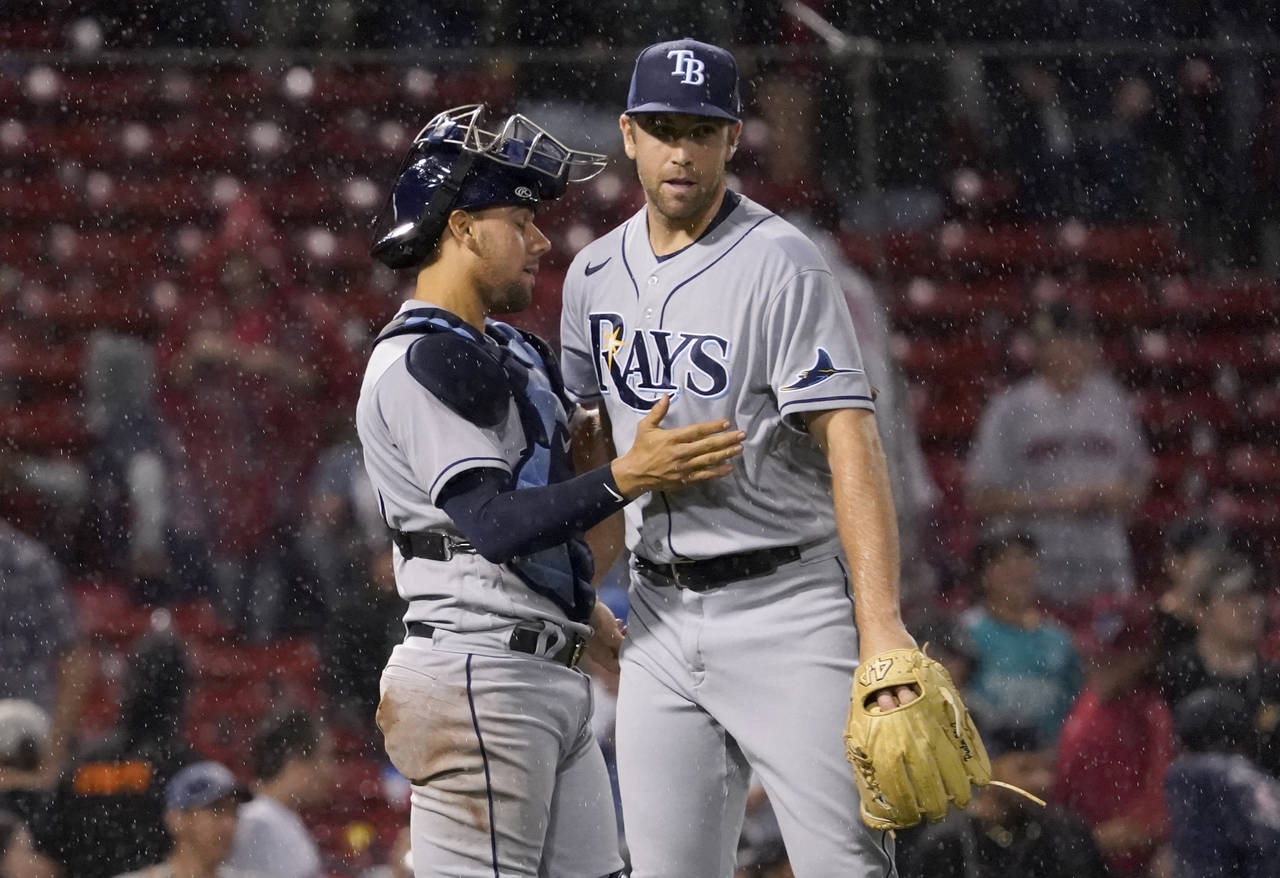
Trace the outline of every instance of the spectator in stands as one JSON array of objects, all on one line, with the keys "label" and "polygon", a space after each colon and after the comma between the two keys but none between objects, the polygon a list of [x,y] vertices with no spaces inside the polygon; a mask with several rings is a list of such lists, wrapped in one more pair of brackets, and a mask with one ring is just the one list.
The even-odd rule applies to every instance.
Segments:
[{"label": "spectator in stands", "polygon": [[373,747],[379,746],[374,736],[374,718],[378,702],[381,671],[392,648],[403,640],[405,604],[395,588],[391,543],[384,538],[360,546],[352,551],[362,573],[352,578],[352,588],[342,594],[337,602],[329,608],[321,642],[324,679],[331,702],[334,721],[364,735]]},{"label": "spectator in stands", "polygon": [[134,584],[136,596],[145,603],[208,591],[208,548],[203,535],[205,527],[178,442],[160,420],[156,404],[154,348],[137,339],[99,330],[90,337],[84,376],[87,427],[94,441],[88,456],[91,512],[102,547],[104,569],[124,576]]},{"label": "spectator in stands", "polygon": [[185,705],[189,679],[185,650],[170,634],[145,634],[130,656],[117,728],[108,739],[89,748],[60,780],[47,813],[33,826],[39,845],[62,862],[68,875],[84,878],[105,878],[158,861],[170,846],[164,823],[164,789],[180,768],[198,758],[184,743]]},{"label": "spectator in stands", "polygon": [[1151,215],[1150,193],[1158,157],[1159,132],[1155,128],[1155,110],[1154,93],[1146,80],[1138,76],[1129,76],[1120,80],[1112,95],[1109,115],[1083,126],[1081,150],[1084,214],[1089,219],[1101,223],[1139,219]]},{"label": "spectator in stands", "polygon": [[311,477],[308,510],[301,537],[304,552],[313,570],[328,615],[338,612],[355,597],[362,596],[362,586],[367,574],[365,560],[366,548],[373,540],[385,544],[388,531],[364,467],[362,454],[352,419],[344,412],[335,418],[333,430],[338,436],[320,453]]},{"label": "spectator in stands", "polygon": [[1031,217],[1053,219],[1075,215],[1078,198],[1075,188],[1078,178],[1077,134],[1074,121],[1061,95],[1059,79],[1052,72],[1039,64],[1023,63],[1011,69],[1012,84],[1006,110],[1007,163],[1012,169],[1019,185],[1018,204],[1022,212]]},{"label": "spectator in stands", "polygon": [[32,700],[51,715],[48,756],[36,771],[0,770],[0,788],[50,788],[70,755],[95,663],[89,648],[79,641],[76,609],[67,591],[63,572],[46,547],[0,520],[0,669],[0,697]]},{"label": "spectator in stands", "polygon": [[[0,775],[10,772],[37,777],[47,758],[51,722],[48,713],[32,701],[11,698],[0,700]],[[0,811],[11,812],[28,824],[47,808],[50,792],[44,788],[0,787]]]},{"label": "spectator in stands", "polygon": [[298,810],[324,803],[332,794],[334,764],[332,740],[306,710],[294,709],[267,719],[254,736],[251,753],[252,766],[256,780],[254,798],[241,809],[240,824],[227,862],[236,868],[274,878],[319,878],[323,873],[319,849],[298,814]]},{"label": "spectator in stands", "polygon": [[1156,604],[1156,634],[1160,655],[1166,656],[1176,653],[1195,640],[1198,624],[1199,607],[1198,590],[1208,565],[1214,561],[1226,544],[1226,535],[1202,517],[1192,517],[1173,522],[1166,535],[1161,565],[1164,582]]},{"label": "spectator in stands", "polygon": [[[950,814],[943,822],[926,827],[917,840],[899,854],[898,862],[902,878],[1109,878],[1106,866],[1089,830],[1073,812],[1054,805],[1043,808],[1011,790],[990,785],[978,791],[966,812]],[[1009,725],[988,726],[981,731],[991,759],[993,779],[1016,785],[1037,796],[1046,796],[1052,779],[1053,752],[1032,726]]]},{"label": "spectator in stands", "polygon": [[1192,693],[1208,686],[1238,693],[1247,706],[1251,729],[1250,752],[1263,768],[1280,777],[1280,667],[1263,659],[1259,651],[1266,619],[1266,590],[1253,567],[1241,556],[1222,554],[1206,565],[1199,575],[1195,592],[1197,628],[1194,640],[1164,658],[1160,666],[1160,685],[1168,705],[1176,706]]},{"label": "spectator in stands", "polygon": [[221,610],[229,622],[256,639],[267,639],[281,628],[292,572],[287,565],[292,532],[301,524],[303,498],[295,486],[305,483],[321,438],[315,427],[316,411],[339,408],[354,379],[350,357],[325,309],[316,300],[292,294],[259,252],[231,251],[213,266],[212,293],[183,320],[176,320],[161,340],[162,361],[168,366],[167,420],[179,433],[192,465],[195,488],[212,528],[213,571]]},{"label": "spectator in stands", "polygon": [[189,765],[177,773],[165,787],[164,823],[173,844],[167,859],[156,865],[123,875],[118,878],[175,878],[179,876],[198,876],[212,878],[250,878],[251,874],[226,865],[227,856],[237,829],[238,813],[248,796],[225,766],[217,762],[203,761]]},{"label": "spectator in stands", "polygon": [[988,534],[1010,529],[1031,534],[1039,547],[1039,594],[1047,609],[1077,617],[1093,595],[1131,590],[1135,579],[1128,538],[1128,518],[1145,493],[1152,466],[1151,455],[1123,390],[1100,366],[1090,327],[1084,317],[1061,303],[1035,314],[1031,327],[1037,343],[1036,372],[995,398],[982,415],[968,463],[967,488],[970,504]]},{"label": "spectator in stands", "polygon": [[1246,703],[1238,695],[1220,688],[1201,689],[1182,700],[1175,710],[1175,728],[1184,750],[1171,765],[1164,785],[1172,829],[1173,878],[1262,878],[1275,875],[1280,861],[1280,781],[1260,768],[1247,755],[1253,735]]},{"label": "spectator in stands", "polygon": [[1163,794],[1164,779],[1175,749],[1170,712],[1160,695],[1155,680],[1156,658],[1150,604],[1143,599],[1105,596],[1097,601],[1081,639],[1087,659],[1086,687],[1072,706],[1060,735],[1052,800],[1082,816],[1116,878],[1143,875],[1151,858],[1169,834]]},{"label": "spectator in stands", "polygon": [[1267,274],[1273,277],[1280,275],[1280,76],[1273,76],[1251,140],[1249,156],[1258,232],[1259,267]]},{"label": "spectator in stands", "polygon": [[1176,77],[1177,89],[1173,113],[1177,127],[1177,149],[1173,152],[1181,191],[1180,213],[1192,240],[1201,248],[1200,257],[1209,270],[1221,270],[1240,263],[1242,247],[1246,245],[1251,211],[1237,208],[1241,194],[1243,171],[1243,158],[1232,143],[1229,99],[1214,63],[1203,57],[1191,57],[1182,62]]},{"label": "spectator in stands", "polygon": [[978,587],[978,601],[962,618],[973,646],[974,660],[968,686],[979,712],[988,723],[1032,725],[1046,746],[1054,745],[1067,712],[1078,693],[1082,682],[1078,658],[1069,632],[1043,613],[1036,598],[1037,548],[1034,539],[1026,534],[989,535],[975,547],[972,568]]},{"label": "spectator in stands", "polygon": [[0,878],[57,878],[60,874],[56,863],[35,848],[29,831],[22,817],[0,810]]}]

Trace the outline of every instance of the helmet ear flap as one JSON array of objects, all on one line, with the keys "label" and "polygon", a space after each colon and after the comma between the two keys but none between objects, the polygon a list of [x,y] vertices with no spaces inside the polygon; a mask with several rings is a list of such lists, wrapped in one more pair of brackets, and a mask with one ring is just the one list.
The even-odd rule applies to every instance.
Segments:
[{"label": "helmet ear flap", "polygon": [[384,208],[375,222],[371,256],[393,269],[407,269],[420,265],[432,250],[444,229],[463,182],[477,158],[476,154],[463,150],[448,158],[433,150],[418,157],[410,153]]}]

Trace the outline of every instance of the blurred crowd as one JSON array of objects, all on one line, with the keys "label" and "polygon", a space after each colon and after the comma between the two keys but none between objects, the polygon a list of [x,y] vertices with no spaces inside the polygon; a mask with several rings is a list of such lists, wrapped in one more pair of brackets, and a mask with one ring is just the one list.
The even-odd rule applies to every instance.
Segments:
[{"label": "blurred crowd", "polygon": [[616,104],[629,72],[617,49],[695,33],[737,47],[759,125],[749,126],[745,136],[771,183],[798,199],[828,196],[848,223],[874,230],[924,227],[949,214],[1057,220],[1159,219],[1183,229],[1208,269],[1255,267],[1280,273],[1280,159],[1274,146],[1280,116],[1279,15],[1270,3],[1063,3],[1029,0],[963,4],[826,2],[784,3],[590,3],[537,0],[520,4],[421,3],[416,0],[304,3],[292,1],[151,3],[42,3],[0,31],[0,44],[15,49],[61,49],[77,61],[91,61],[99,52],[150,49],[224,50],[272,63],[256,51],[280,48],[311,50],[336,59],[353,50],[452,52],[444,67],[497,64],[507,67],[521,103],[581,120],[587,137],[612,144]]},{"label": "blurred crowd", "polygon": [[[90,342],[84,381],[91,439],[84,461],[82,505],[47,519],[36,536],[0,524],[0,636],[7,671],[0,683],[0,810],[8,830],[6,856],[45,863],[0,874],[108,876],[189,857],[227,864],[224,875],[380,875],[321,850],[305,821],[329,806],[338,736],[359,741],[352,758],[380,760],[373,720],[379,668],[401,632],[387,539],[348,422],[359,356],[320,301],[273,268],[271,228],[254,204],[232,209],[192,282],[202,305],[159,326],[153,341],[99,331]],[[879,414],[894,467],[910,628],[958,681],[987,739],[997,778],[1048,799],[1044,809],[1002,788],[983,789],[970,811],[900,837],[903,875],[1190,876],[1265,875],[1280,843],[1280,670],[1270,623],[1278,606],[1269,550],[1205,509],[1163,526],[1155,577],[1144,576],[1128,535],[1153,476],[1154,457],[1126,389],[1113,377],[1088,314],[1061,301],[1030,310],[1031,370],[990,397],[969,446],[963,489],[975,536],[966,564],[942,577],[930,569],[938,491],[923,460],[908,391],[888,341],[889,314],[864,276],[845,261],[830,234],[809,226],[843,284],[881,396]],[[229,768],[210,761],[189,702],[197,655],[162,613],[206,607],[231,652],[291,638],[315,641],[323,654],[318,699],[253,706],[238,721],[253,727],[246,749],[231,750]],[[104,587],[124,588],[134,605],[152,610],[147,630],[130,643],[117,714],[105,735],[88,736],[81,720],[103,644],[80,633],[103,623],[81,617],[85,599]],[[763,789],[755,789],[743,838],[742,875],[786,875],[786,856]],[[611,753],[610,680],[599,679],[597,731]],[[604,598],[625,619],[624,567],[604,585]],[[378,847],[393,875],[399,850],[389,839]]]},{"label": "blurred crowd", "polygon": [[[625,77],[612,48],[693,32],[742,46],[751,102],[735,184],[776,210],[795,209],[844,286],[874,382],[899,516],[909,628],[952,672],[985,735],[997,777],[1047,799],[1045,809],[1001,787],[983,789],[968,812],[898,837],[903,875],[1202,878],[1273,875],[1280,848],[1280,675],[1274,550],[1208,501],[1144,522],[1159,455],[1087,309],[1025,297],[1012,314],[1030,369],[985,376],[983,411],[962,442],[963,477],[943,490],[922,448],[920,391],[897,364],[904,331],[894,278],[866,275],[847,261],[839,234],[933,233],[945,219],[977,224],[1172,223],[1197,275],[1253,270],[1280,275],[1280,78],[1267,51],[1237,52],[1232,41],[1280,37],[1280,15],[1268,3],[806,3],[838,27],[884,44],[870,80],[877,102],[875,179],[852,149],[862,105],[852,56],[837,56],[779,3],[277,3],[50,3],[0,24],[5,46],[82,52],[163,48],[563,49],[577,57],[534,54],[501,74],[500,97],[552,127],[557,112],[612,151]],[[38,227],[40,266],[1,254],[0,397],[19,415],[40,401],[29,385],[50,381],[76,415],[76,440],[39,450],[0,444],[0,878],[158,874],[403,876],[404,833],[380,831],[362,810],[381,800],[394,821],[406,820],[407,785],[388,775],[373,717],[384,656],[403,635],[387,537],[352,429],[353,400],[370,335],[398,303],[398,283],[365,268],[362,222],[378,201],[367,197],[298,244],[269,193],[307,194],[300,181],[336,188],[394,160],[403,143],[378,117],[439,110],[413,70],[402,76],[413,103],[298,110],[291,97],[251,105],[239,123],[262,135],[261,116],[328,165],[250,155],[232,194],[170,223],[173,285],[133,277],[128,257],[97,287],[137,312],[104,326],[87,267],[57,256],[72,229]],[[41,100],[38,63],[5,57],[5,87],[31,105],[29,118],[0,119],[6,182],[42,172],[93,197],[96,173],[73,159],[26,149],[42,124],[74,129],[84,109]],[[753,789],[740,857],[742,878],[791,874],[764,790]],[[606,175],[569,223],[550,217],[558,250],[572,247],[575,223],[600,228],[628,206],[628,184]],[[319,652],[318,670],[260,693],[251,657],[294,642]],[[1094,55],[990,45],[1034,41],[1133,40],[1147,49]],[[349,231],[361,245],[352,286],[324,255]],[[611,753],[610,680],[598,679],[597,732]],[[49,299],[67,302],[56,337],[35,328]],[[624,569],[605,583],[604,598],[625,618]],[[54,353],[33,377],[9,351]],[[1206,40],[1200,51],[1160,52],[1168,40]],[[948,504],[963,511],[961,538],[945,531]],[[26,233],[21,204],[7,202],[15,239]],[[253,175],[288,181],[253,198]],[[353,786],[338,775],[356,761],[371,767]],[[140,137],[150,120],[128,120],[122,135]],[[153,130],[167,137],[180,127],[164,115]],[[1022,276],[1009,283],[1020,296],[1039,282]],[[894,47],[923,44],[927,55],[894,54]],[[986,313],[970,331],[992,332]],[[1157,541],[1131,539],[1145,525]]]}]

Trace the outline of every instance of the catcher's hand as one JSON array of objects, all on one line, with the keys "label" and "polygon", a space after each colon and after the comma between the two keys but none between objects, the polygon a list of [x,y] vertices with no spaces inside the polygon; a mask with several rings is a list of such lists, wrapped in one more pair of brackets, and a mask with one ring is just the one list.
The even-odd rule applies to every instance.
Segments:
[{"label": "catcher's hand", "polygon": [[[915,649],[896,649],[881,653],[859,666],[854,681],[845,738],[847,758],[854,768],[854,775],[861,797],[861,818],[873,830],[903,829],[919,822],[923,816],[936,821],[945,815],[949,801],[963,809],[970,800],[970,784],[985,785],[991,781],[991,770],[987,752],[945,667]],[[878,690],[906,685],[919,688],[919,698],[884,712],[872,696]]]}]

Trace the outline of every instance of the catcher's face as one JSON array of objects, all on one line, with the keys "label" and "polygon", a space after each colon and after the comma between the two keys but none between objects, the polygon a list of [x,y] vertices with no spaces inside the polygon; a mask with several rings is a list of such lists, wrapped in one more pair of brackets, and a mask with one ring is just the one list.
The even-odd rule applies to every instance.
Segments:
[{"label": "catcher's face", "polygon": [[531,302],[540,257],[550,249],[550,242],[535,224],[533,212],[528,207],[501,206],[476,211],[472,216],[472,248],[478,259],[476,280],[489,314],[505,314],[523,311]]},{"label": "catcher's face", "polygon": [[693,224],[704,218],[716,207],[725,188],[726,164],[735,151],[741,124],[702,116],[663,113],[623,115],[620,120],[626,154],[636,162],[637,173],[649,204],[658,214],[677,226]]}]

